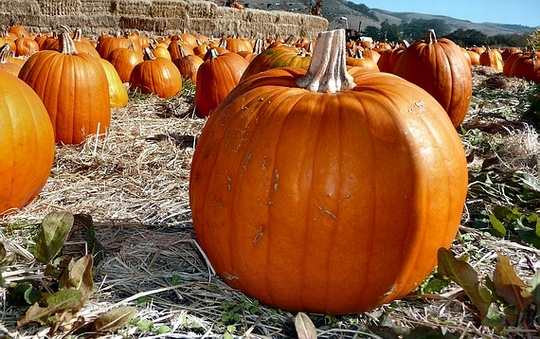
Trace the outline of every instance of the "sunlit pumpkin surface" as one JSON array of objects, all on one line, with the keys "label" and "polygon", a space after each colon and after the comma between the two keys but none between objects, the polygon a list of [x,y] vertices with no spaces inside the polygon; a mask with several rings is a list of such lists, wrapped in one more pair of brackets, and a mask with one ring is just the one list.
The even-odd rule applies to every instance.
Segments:
[{"label": "sunlit pumpkin surface", "polygon": [[365,74],[355,77],[356,88],[335,93],[308,92],[294,83],[305,71],[299,68],[277,68],[253,76],[238,85],[209,118],[195,150],[190,181],[190,197],[194,224],[198,240],[219,275],[232,286],[270,306],[292,311],[307,311],[337,314],[362,312],[407,294],[420,284],[436,265],[437,249],[449,246],[457,233],[467,190],[467,166],[461,142],[444,109],[422,89],[396,76],[380,73]]},{"label": "sunlit pumpkin surface", "polygon": [[55,146],[53,129],[46,109],[40,99],[27,84],[13,75],[6,72],[0,71],[0,205],[0,216],[12,208],[19,209],[31,202],[40,192],[48,179],[54,158]]}]

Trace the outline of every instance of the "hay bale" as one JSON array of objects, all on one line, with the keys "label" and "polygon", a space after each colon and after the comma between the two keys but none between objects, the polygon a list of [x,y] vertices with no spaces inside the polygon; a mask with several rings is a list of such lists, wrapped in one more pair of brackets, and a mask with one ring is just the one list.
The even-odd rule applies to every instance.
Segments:
[{"label": "hay bale", "polygon": [[31,32],[49,32],[57,29],[61,25],[81,28],[84,34],[123,29],[137,29],[150,35],[184,32],[196,32],[211,36],[220,36],[224,35],[265,38],[271,36],[287,36],[291,35],[313,39],[317,37],[318,33],[328,28],[328,21],[320,17],[277,11],[266,11],[255,9],[248,9],[241,11],[228,7],[219,6],[209,1],[161,0],[10,0],[0,0],[0,25],[23,25]]}]

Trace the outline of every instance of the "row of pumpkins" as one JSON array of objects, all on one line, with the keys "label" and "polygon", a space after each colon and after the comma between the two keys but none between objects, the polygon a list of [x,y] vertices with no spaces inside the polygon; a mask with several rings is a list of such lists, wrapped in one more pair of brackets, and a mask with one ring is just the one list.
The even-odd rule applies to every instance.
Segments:
[{"label": "row of pumpkins", "polygon": [[[380,67],[362,56],[372,53],[362,46],[348,46],[344,30],[322,32],[315,41],[300,40],[290,43],[227,38],[215,44],[205,37],[187,34],[152,41],[141,35],[101,36],[95,46],[65,29],[56,37],[35,37],[35,42],[57,44],[56,49],[41,49],[29,56],[16,76],[0,70],[1,169],[0,211],[21,207],[33,199],[45,184],[53,161],[55,143],[81,143],[88,134],[105,132],[110,122],[111,97],[104,68],[97,60],[108,60],[122,83],[127,81],[132,89],[165,97],[178,94],[182,85],[181,74],[196,82],[195,103],[198,114],[208,118],[193,155],[190,179],[190,202],[197,239],[218,274],[230,285],[268,305],[287,310],[341,314],[362,312],[403,296],[415,289],[436,266],[438,249],[450,247],[458,229],[467,192],[468,172],[464,151],[456,129],[465,116],[472,94],[471,67],[462,50],[448,39],[436,39],[434,31],[429,31],[425,40],[415,42],[403,50],[393,73],[378,71]],[[180,73],[183,58],[190,58],[192,73]],[[95,49],[100,57],[89,55]],[[379,65],[385,54],[381,49]]]}]

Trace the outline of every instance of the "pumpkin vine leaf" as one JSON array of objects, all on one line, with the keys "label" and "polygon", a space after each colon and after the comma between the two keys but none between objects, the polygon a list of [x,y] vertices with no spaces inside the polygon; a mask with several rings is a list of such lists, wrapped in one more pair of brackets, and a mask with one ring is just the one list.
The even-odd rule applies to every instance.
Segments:
[{"label": "pumpkin vine leaf", "polygon": [[74,223],[74,216],[68,212],[51,212],[43,220],[41,224],[41,230],[36,241],[34,255],[35,259],[44,264],[49,264],[60,252]]},{"label": "pumpkin vine leaf", "polygon": [[478,274],[474,268],[465,261],[455,258],[450,251],[444,248],[440,248],[438,252],[438,272],[443,275],[449,278],[462,287],[464,291],[479,311],[481,319],[485,319],[488,315],[490,302],[486,301],[480,292],[480,284]]},{"label": "pumpkin vine leaf", "polygon": [[508,258],[498,253],[498,260],[493,273],[493,282],[495,290],[498,296],[502,297],[508,304],[517,306],[521,312],[525,311],[526,304],[525,297],[528,296],[524,293],[528,286],[522,279],[518,277]]},{"label": "pumpkin vine leaf", "polygon": [[113,331],[121,328],[130,322],[134,317],[136,313],[136,307],[126,306],[124,307],[120,307],[109,311],[99,316],[93,323],[92,327],[92,331],[97,332],[104,332]]}]

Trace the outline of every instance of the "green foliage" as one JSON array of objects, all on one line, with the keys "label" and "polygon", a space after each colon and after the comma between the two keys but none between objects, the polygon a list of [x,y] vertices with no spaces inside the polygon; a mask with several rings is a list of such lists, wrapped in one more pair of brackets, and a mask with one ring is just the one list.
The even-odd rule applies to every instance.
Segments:
[{"label": "green foliage", "polygon": [[441,247],[438,253],[438,271],[462,287],[467,296],[479,312],[478,316],[484,326],[492,327],[497,333],[504,333],[505,328],[517,325],[517,321],[524,316],[531,310],[536,308],[540,302],[538,290],[540,289],[540,273],[536,273],[530,284],[526,284],[515,272],[510,260],[505,256],[499,254],[497,263],[493,271],[493,278],[481,278],[476,270],[464,260],[455,258],[451,252]]},{"label": "green foliage", "polygon": [[[14,305],[28,307],[17,323],[18,327],[22,327],[35,323],[50,326],[49,335],[53,335],[63,325],[72,321],[94,292],[93,274],[95,253],[89,253],[78,258],[64,255],[62,251],[75,223],[80,226],[86,231],[87,240],[86,248],[102,251],[94,237],[92,217],[85,215],[73,215],[67,212],[52,212],[45,217],[39,226],[40,230],[35,241],[35,245],[32,249],[35,260],[43,264],[43,277],[38,276],[32,279],[17,283],[13,282],[7,287],[9,306]],[[106,313],[90,321],[78,321],[72,324],[69,334],[79,334],[87,332],[102,333],[123,327],[132,317],[135,309],[129,308],[121,308]],[[0,250],[0,263],[5,258]]]},{"label": "green foliage", "polygon": [[231,325],[239,322],[243,314],[255,314],[259,312],[259,304],[258,300],[250,301],[246,296],[242,296],[240,302],[237,302],[229,300],[225,300],[220,303],[224,311],[221,317],[221,322],[226,325]]},{"label": "green foliage", "polygon": [[537,28],[535,31],[530,33],[527,38],[527,47],[531,49],[540,50],[540,28]]},{"label": "green foliage", "polygon": [[362,3],[358,4],[351,2],[352,1],[341,0],[342,3],[352,9],[363,14],[369,18],[373,19],[374,21],[379,22],[379,19],[371,9]]}]

